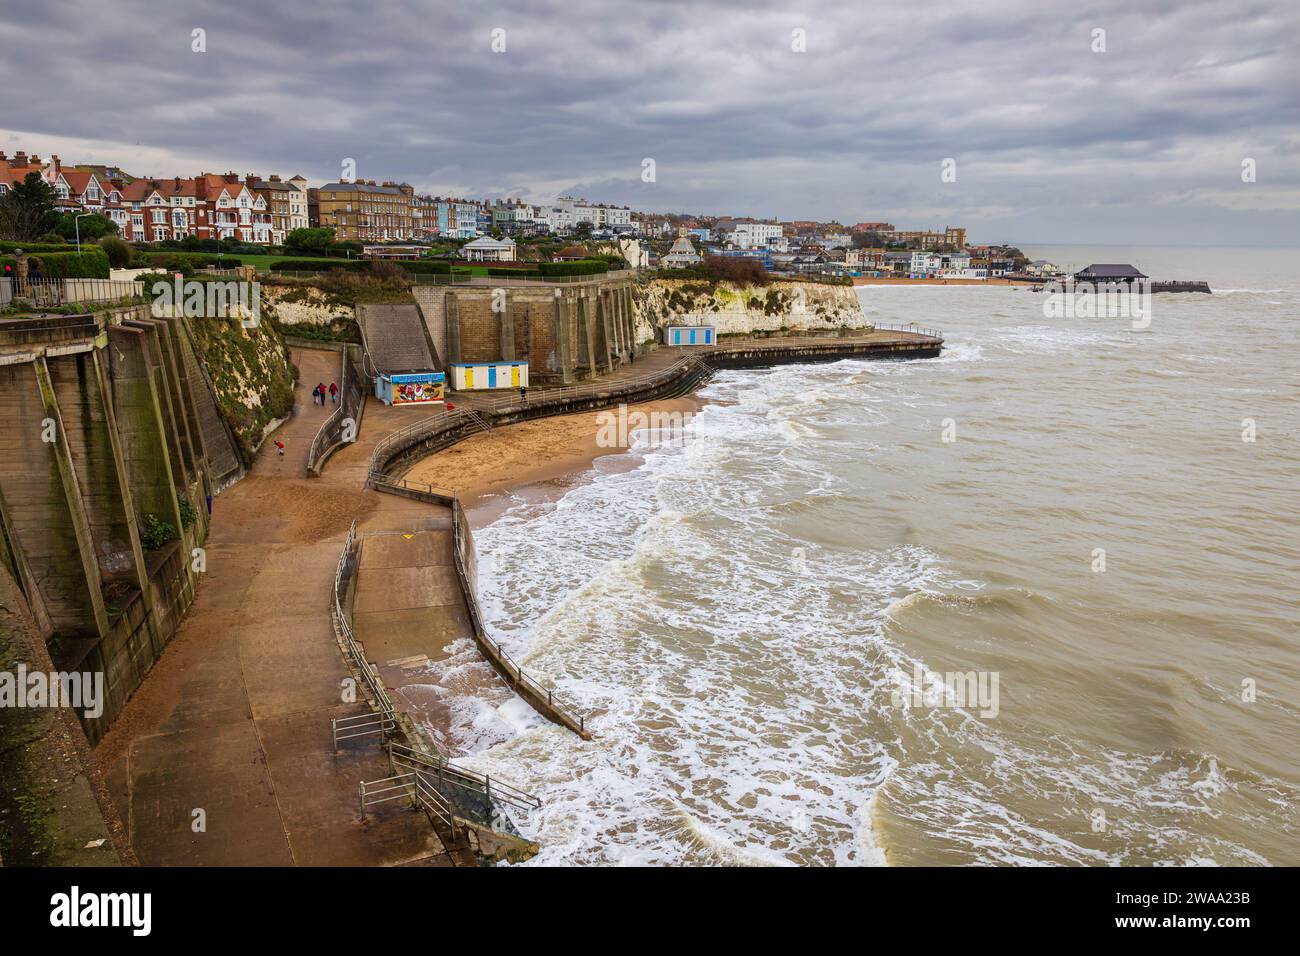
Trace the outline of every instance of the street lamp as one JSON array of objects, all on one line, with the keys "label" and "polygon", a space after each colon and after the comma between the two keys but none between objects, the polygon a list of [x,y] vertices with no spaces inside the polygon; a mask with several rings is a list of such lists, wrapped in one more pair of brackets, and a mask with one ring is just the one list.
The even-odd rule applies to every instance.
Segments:
[{"label": "street lamp", "polygon": [[92,214],[88,212],[84,212],[74,216],[74,229],[76,236],[76,242],[77,252],[80,253],[81,251],[79,235],[79,219]]}]

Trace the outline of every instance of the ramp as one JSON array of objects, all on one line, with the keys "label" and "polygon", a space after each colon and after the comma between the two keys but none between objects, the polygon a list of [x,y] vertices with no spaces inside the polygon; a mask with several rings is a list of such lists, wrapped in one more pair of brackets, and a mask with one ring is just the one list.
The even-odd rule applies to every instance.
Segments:
[{"label": "ramp", "polygon": [[205,367],[197,355],[198,350],[189,323],[183,320],[176,325],[185,331],[179,338],[186,377],[189,383],[202,434],[202,444],[208,459],[213,494],[217,494],[240,479],[245,472],[236,448],[235,441],[218,407],[214,387]]},{"label": "ramp", "polygon": [[436,370],[442,368],[433,354],[423,317],[417,304],[361,304],[357,306],[357,317],[367,357],[363,373],[371,375],[379,373],[387,374],[421,370]]}]

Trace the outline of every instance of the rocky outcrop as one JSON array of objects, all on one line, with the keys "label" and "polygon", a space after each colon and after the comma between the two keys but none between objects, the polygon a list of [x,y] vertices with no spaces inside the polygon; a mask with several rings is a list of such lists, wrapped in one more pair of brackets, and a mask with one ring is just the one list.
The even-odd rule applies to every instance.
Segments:
[{"label": "rocky outcrop", "polygon": [[830,331],[840,329],[867,329],[872,326],[862,310],[853,287],[796,281],[774,281],[765,285],[735,283],[702,279],[656,279],[636,286],[635,293],[637,341],[658,338],[658,328],[679,325],[709,325],[715,327],[720,336],[738,334]]},{"label": "rocky outcrop", "polygon": [[245,463],[251,463],[253,456],[267,434],[289,415],[293,406],[293,390],[297,372],[290,363],[285,341],[273,324],[264,321],[253,327],[246,327],[240,322],[224,319],[191,319],[190,324],[200,356],[211,379],[223,415],[233,431]]},{"label": "rocky outcrop", "polygon": [[325,341],[360,342],[352,299],[305,283],[283,284],[262,283],[261,288],[261,303],[263,312],[284,334],[301,338]]}]

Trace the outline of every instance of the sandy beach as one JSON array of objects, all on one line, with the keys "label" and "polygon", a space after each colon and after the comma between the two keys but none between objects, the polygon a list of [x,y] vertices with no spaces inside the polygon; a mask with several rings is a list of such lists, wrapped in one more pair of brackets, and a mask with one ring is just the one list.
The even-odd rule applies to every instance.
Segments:
[{"label": "sandy beach", "polygon": [[[469,507],[482,511],[489,499],[530,486],[547,486],[560,491],[591,470],[597,458],[625,453],[627,448],[601,443],[602,422],[608,422],[611,410],[545,418],[501,427],[474,436],[417,462],[404,477],[459,493]],[[693,414],[701,404],[692,396],[626,406],[627,415],[661,413]]]}]

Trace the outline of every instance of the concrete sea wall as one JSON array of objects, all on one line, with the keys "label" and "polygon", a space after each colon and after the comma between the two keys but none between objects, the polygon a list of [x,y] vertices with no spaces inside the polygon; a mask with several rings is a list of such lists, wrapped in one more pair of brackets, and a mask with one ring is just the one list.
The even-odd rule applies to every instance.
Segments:
[{"label": "concrete sea wall", "polygon": [[[267,419],[277,410],[278,389],[292,391],[292,376],[279,335],[226,320],[159,318],[143,306],[80,316],[32,316],[0,321],[0,553],[56,670],[103,674],[102,711],[78,716],[90,743],[101,738],[167,645],[195,596],[209,522],[208,501],[224,482],[242,473],[235,448],[241,436],[221,411],[248,402]],[[245,436],[264,427],[255,415],[237,422]]]}]

